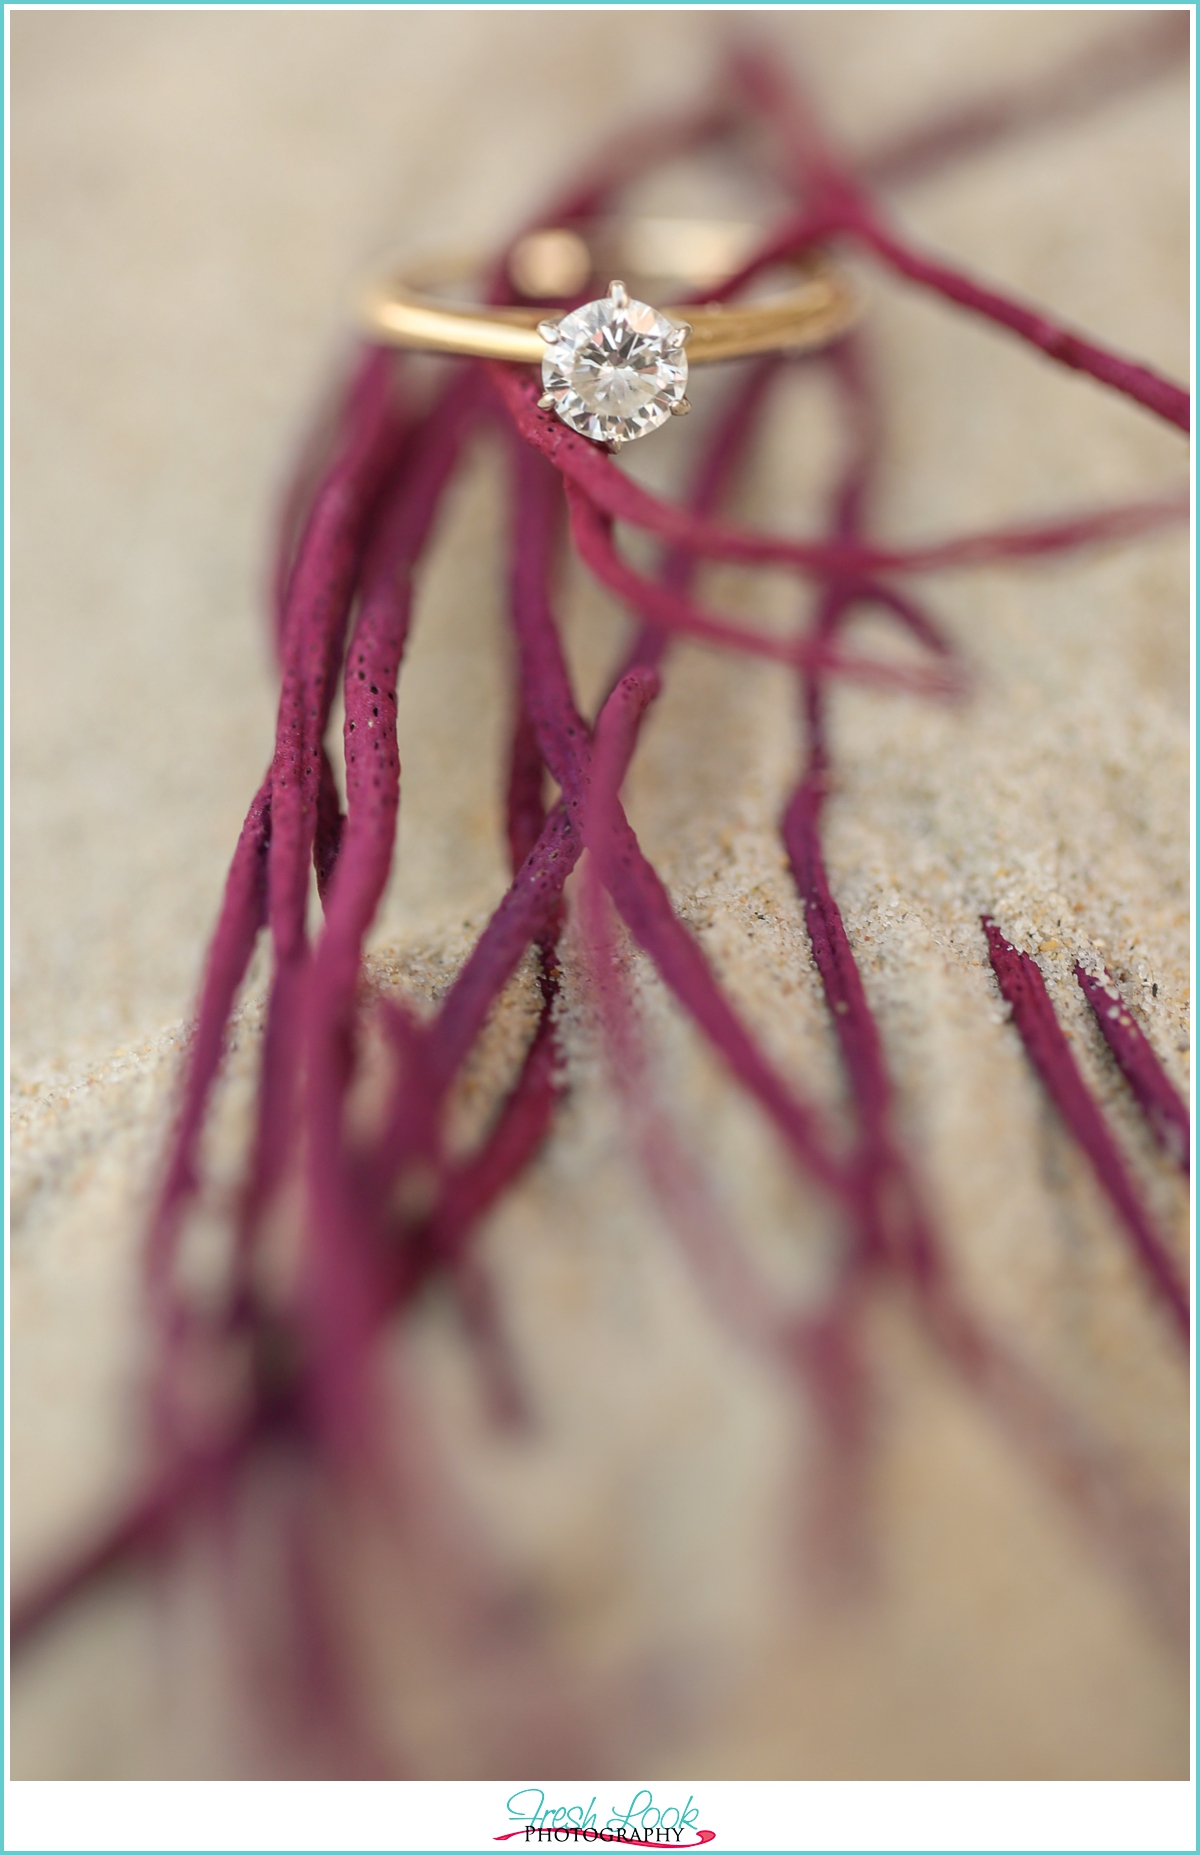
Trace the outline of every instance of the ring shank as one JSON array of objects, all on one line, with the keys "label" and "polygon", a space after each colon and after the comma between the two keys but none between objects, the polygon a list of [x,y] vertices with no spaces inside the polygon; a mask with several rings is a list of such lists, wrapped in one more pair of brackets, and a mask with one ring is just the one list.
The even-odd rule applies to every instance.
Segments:
[{"label": "ring shank", "polygon": [[[861,305],[848,279],[823,256],[806,260],[797,285],[766,299],[728,305],[710,302],[700,306],[663,307],[659,312],[668,319],[692,325],[686,348],[689,365],[783,349],[802,350],[823,345],[857,321]],[[490,307],[450,305],[413,287],[404,277],[393,277],[371,288],[361,303],[365,329],[377,340],[402,347],[477,356],[540,365],[546,345],[536,325],[563,312],[542,306]],[[428,273],[421,273],[420,282],[426,286]]]}]

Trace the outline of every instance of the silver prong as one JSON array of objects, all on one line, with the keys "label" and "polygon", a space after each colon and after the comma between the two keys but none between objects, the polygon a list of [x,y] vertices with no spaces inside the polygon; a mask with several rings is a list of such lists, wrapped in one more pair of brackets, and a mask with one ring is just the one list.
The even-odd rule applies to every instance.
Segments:
[{"label": "silver prong", "polygon": [[674,325],[668,344],[672,349],[682,348],[693,332],[693,326],[689,323],[684,322]]},{"label": "silver prong", "polygon": [[671,406],[671,414],[674,416],[683,416],[690,412],[691,409],[690,402],[686,397],[682,397]]},{"label": "silver prong", "polygon": [[537,331],[544,341],[551,343],[558,339],[559,327],[554,321],[548,319],[540,321],[537,325]]},{"label": "silver prong", "polygon": [[539,399],[537,403],[539,408],[544,410],[553,408],[556,402],[553,394],[549,392],[545,392]]},{"label": "silver prong", "polygon": [[613,438],[606,441],[605,448],[612,455],[616,455],[622,447],[624,440],[617,438]]},{"label": "silver prong", "polygon": [[629,296],[625,284],[619,280],[612,280],[608,287],[608,297],[618,309],[628,306]]}]

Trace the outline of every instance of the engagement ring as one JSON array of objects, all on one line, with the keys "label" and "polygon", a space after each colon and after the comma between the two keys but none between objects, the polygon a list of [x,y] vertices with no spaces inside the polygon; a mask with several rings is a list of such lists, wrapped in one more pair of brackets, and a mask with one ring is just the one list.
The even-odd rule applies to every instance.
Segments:
[{"label": "engagement ring", "polygon": [[[820,253],[780,266],[795,273],[794,284],[772,295],[742,302],[707,301],[695,306],[657,308],[632,296],[624,282],[614,277],[604,295],[565,311],[546,304],[491,307],[440,301],[434,293],[471,274],[468,266],[445,264],[414,267],[374,287],[364,300],[363,320],[374,338],[399,346],[540,365],[544,391],[540,403],[575,431],[614,450],[690,410],[686,392],[690,366],[775,350],[801,350],[824,345],[857,320],[859,301],[847,278]],[[571,301],[610,263],[645,281],[663,277],[698,293],[737,271],[761,235],[756,227],[674,220],[636,220],[536,231],[519,240],[508,257],[508,277],[517,293]]]}]

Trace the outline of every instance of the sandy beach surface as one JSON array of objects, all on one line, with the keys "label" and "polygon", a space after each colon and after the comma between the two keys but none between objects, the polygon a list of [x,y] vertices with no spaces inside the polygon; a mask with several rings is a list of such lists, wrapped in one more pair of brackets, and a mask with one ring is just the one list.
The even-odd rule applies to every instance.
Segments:
[{"label": "sandy beach surface", "polygon": [[[71,1548],[138,1483],[145,1344],[137,1258],[204,949],[241,819],[270,755],[275,705],[264,592],[277,497],[307,418],[346,354],[353,290],[382,250],[489,246],[621,123],[698,94],[721,52],[724,14],[147,11],[19,13],[12,22],[12,1563],[15,1583]],[[440,1462],[576,1705],[582,1767],[754,1778],[1183,1778],[1189,1759],[1187,1647],[1039,1464],[922,1338],[899,1296],[880,1295],[865,1327],[876,1399],[861,1578],[831,1592],[802,1547],[820,1453],[815,1414],[775,1361],[742,1344],[702,1289],[643,1177],[567,962],[569,1100],[554,1140],[479,1239],[537,1423],[517,1438],[489,1425],[454,1310],[435,1296],[408,1324],[403,1357]],[[1074,962],[1110,971],[1172,1079],[1186,1091],[1189,1047],[1188,559],[1178,527],[1115,548],[916,581],[971,670],[972,695],[957,706],[848,686],[835,697],[829,868],[899,1088],[902,1133],[969,1301],[1129,1470],[1153,1550],[1186,1546],[1189,1444],[1187,1363],[1114,1215],[1032,1073],[988,967],[981,912],[1038,960],[1073,1050],[1158,1228],[1187,1257],[1187,1186],[1148,1133],[1074,979]],[[1189,363],[1187,60],[1172,72],[963,159],[889,194],[899,221],[927,247],[1178,379]],[[787,1074],[838,1115],[845,1088],[776,823],[801,751],[791,688],[775,666],[681,646],[627,786],[631,820],[731,996]],[[1185,442],[1154,417],[907,286],[865,269],[868,338],[887,419],[877,532],[903,542],[1173,491],[1186,481]],[[506,887],[501,784],[509,723],[502,456],[483,437],[452,489],[423,578],[399,708],[404,781],[398,861],[369,949],[372,977],[435,1001]],[[70,1610],[13,1668],[13,1775],[34,1778],[267,1776],[225,1701],[231,1674],[184,1599],[127,1576]],[[752,27],[809,79],[843,145],[859,150],[998,86],[1039,82],[1129,17],[1077,11],[761,14]],[[837,1226],[639,959],[656,1082],[728,1228],[786,1306],[821,1303]],[[427,1625],[376,1618],[378,1715],[415,1776],[493,1777],[518,1761],[500,1675]],[[783,382],[735,512],[782,533],[816,530],[837,440],[828,387],[816,370]],[[580,700],[593,704],[629,631],[625,613],[577,574],[566,623]],[[211,1150],[219,1171],[245,1135],[266,972],[260,961],[241,1004]],[[461,1094],[465,1120],[484,1114],[532,1021],[533,979],[522,969],[497,1013]],[[792,623],[808,595],[785,575],[709,569],[707,602],[770,625]],[[696,413],[627,466],[649,483],[675,483],[721,383],[696,377]],[[737,211],[734,183],[705,172],[656,181],[647,205]],[[895,649],[879,622],[861,619],[857,643]]]}]

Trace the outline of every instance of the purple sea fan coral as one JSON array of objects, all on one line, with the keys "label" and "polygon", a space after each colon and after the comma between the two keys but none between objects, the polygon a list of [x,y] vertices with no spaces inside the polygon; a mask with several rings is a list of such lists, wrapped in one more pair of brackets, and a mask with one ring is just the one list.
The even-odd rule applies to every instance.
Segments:
[{"label": "purple sea fan coral", "polygon": [[[468,360],[425,373],[382,349],[363,353],[313,481],[288,511],[275,579],[281,691],[274,754],[242,828],[210,954],[146,1259],[157,1347],[148,1403],[157,1467],[117,1525],[17,1601],[18,1643],[115,1564],[139,1557],[166,1564],[195,1536],[212,1532],[269,1758],[306,1775],[485,1775],[520,1757],[557,1770],[619,1755],[597,1720],[628,1674],[572,1665],[553,1591],[519,1525],[493,1538],[444,1453],[414,1359],[431,1308],[453,1308],[491,1443],[553,1464],[554,1402],[485,1243],[565,1120],[595,1098],[594,1057],[610,1067],[630,1176],[675,1240],[653,1264],[691,1282],[719,1336],[786,1384],[804,1434],[780,1449],[811,1526],[793,1555],[798,1583],[853,1565],[852,1589],[872,1586],[879,1435],[905,1347],[1008,1463],[1157,1637],[1178,1649],[1187,1605],[1183,1511],[1108,1409],[974,1292],[973,1264],[923,1175],[923,1151],[891,1053],[897,1008],[868,918],[899,933],[904,907],[851,910],[840,893],[859,882],[828,819],[839,803],[838,716],[843,698],[963,713],[982,677],[936,602],[934,575],[1079,555],[1180,521],[1180,490],[895,544],[878,534],[888,459],[884,370],[868,325],[817,358],[753,362],[725,381],[681,494],[652,491],[540,407],[532,373]],[[503,801],[511,880],[462,961],[434,997],[373,978],[365,952],[395,861],[405,743],[397,722],[419,574],[468,454],[491,441],[506,469],[510,749]],[[837,242],[1034,349],[1176,429],[1188,423],[1184,389],[950,266],[896,231],[879,189],[915,166],[923,172],[1115,85],[1109,65],[949,118],[851,163],[772,60],[738,52],[712,105],[625,138],[541,216],[549,224],[615,205],[633,182],[697,148],[761,160],[792,201],[729,288],[820,242]],[[797,719],[796,774],[781,804],[772,897],[745,918],[797,922],[779,966],[822,1026],[807,1054],[790,1048],[651,857],[636,826],[636,757],[692,644],[784,680]],[[201,1301],[187,1288],[180,1252],[203,1181],[202,1140],[231,1012],[261,935],[271,951],[261,1067],[226,1279]],[[975,896],[1005,998],[1033,997],[1055,1063],[1033,1060],[1103,1177],[1177,1328],[1186,1331],[1186,1288],[1075,1069],[1036,968],[991,925],[994,896]],[[696,1149],[695,1109],[674,1086],[685,1049],[753,1124],[820,1258],[806,1273],[772,1258]],[[778,533],[737,505],[777,394],[796,379],[829,395],[840,443],[817,534]],[[582,697],[563,608],[577,571],[618,601],[630,625],[591,703]],[[423,1751],[421,1709],[379,1701],[376,1631],[423,1679],[443,1681],[457,1725]],[[796,602],[789,620],[725,609],[715,566],[788,575]],[[527,1031],[513,1061],[492,1065],[485,1113],[464,1113],[471,1063],[518,991]],[[1173,52],[1159,25],[1131,39],[1130,83]],[[586,1358],[589,1329],[565,1263],[560,1316]],[[272,1604],[243,1572],[248,1537],[275,1568]],[[344,813],[330,727],[341,682]],[[561,1501],[590,1514],[588,1489],[563,1472]],[[687,1557],[679,1520],[665,1516],[662,1552]],[[590,1562],[566,1529],[563,1559]],[[312,929],[310,871],[322,905]]]}]

